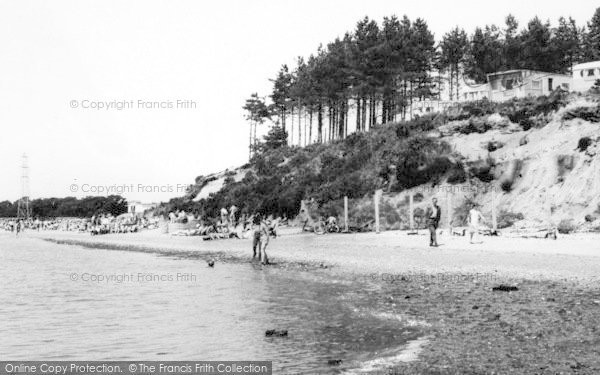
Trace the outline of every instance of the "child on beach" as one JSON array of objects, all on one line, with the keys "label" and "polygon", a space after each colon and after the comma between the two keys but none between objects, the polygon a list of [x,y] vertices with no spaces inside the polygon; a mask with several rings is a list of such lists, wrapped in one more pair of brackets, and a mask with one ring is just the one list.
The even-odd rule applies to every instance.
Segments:
[{"label": "child on beach", "polygon": [[267,255],[266,250],[269,240],[269,227],[267,223],[263,220],[261,214],[255,214],[253,222],[253,258],[256,258],[257,254],[257,247],[258,249],[258,257],[259,263],[262,258],[262,263],[266,265],[269,263]]},{"label": "child on beach", "polygon": [[474,242],[479,230],[480,224],[480,219],[481,222],[485,221],[484,217],[478,209],[477,211],[477,205],[473,204],[468,216],[469,227],[470,239],[471,244],[477,243],[481,243],[484,241],[478,242]]}]

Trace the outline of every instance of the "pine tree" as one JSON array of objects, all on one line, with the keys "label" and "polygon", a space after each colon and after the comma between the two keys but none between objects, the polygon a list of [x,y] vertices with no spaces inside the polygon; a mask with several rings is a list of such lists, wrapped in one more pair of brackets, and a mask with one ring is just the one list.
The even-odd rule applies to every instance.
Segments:
[{"label": "pine tree", "polygon": [[249,158],[251,158],[254,150],[256,150],[257,144],[257,126],[264,123],[265,119],[270,118],[270,112],[263,98],[259,97],[257,93],[253,93],[242,108],[247,111],[246,119],[250,121],[249,150]]},{"label": "pine tree", "polygon": [[469,47],[468,55],[465,64],[465,75],[470,78],[479,83],[483,83],[487,81],[487,74],[495,72],[502,68],[502,52],[503,46],[500,37],[500,32],[497,27],[493,25],[489,26],[486,25],[484,30],[478,27],[471,37]]},{"label": "pine tree", "polygon": [[503,59],[503,70],[518,69],[522,67],[521,42],[518,33],[518,22],[513,15],[509,14],[505,20],[504,38]]},{"label": "pine tree", "polygon": [[584,38],[584,50],[583,57],[585,61],[593,61],[600,60],[600,8],[597,8],[592,19],[588,23],[587,28],[587,32]]},{"label": "pine tree", "polygon": [[454,99],[454,91],[456,94],[456,98],[458,98],[459,92],[459,83],[460,69],[461,65],[465,60],[468,47],[468,39],[465,31],[457,27],[445,34],[440,45],[441,52],[440,57],[439,64],[441,68],[449,72],[450,92],[450,99]]},{"label": "pine tree", "polygon": [[277,109],[278,114],[280,118],[281,125],[284,131],[286,130],[286,115],[290,99],[290,91],[292,83],[292,75],[290,74],[288,66],[283,64],[275,79],[271,80],[273,83],[273,90],[270,97],[274,105]]},{"label": "pine tree", "polygon": [[551,42],[552,36],[549,21],[543,23],[538,17],[534,17],[528,24],[526,29],[522,31],[520,38],[521,42],[522,57],[521,68],[550,72],[554,72],[560,64],[557,58],[557,55],[553,53]]},{"label": "pine tree", "polygon": [[575,21],[571,18],[567,20],[563,17],[559,17],[559,24],[554,33],[552,53],[556,56],[558,67],[557,65],[557,70],[562,73],[566,73],[570,72],[573,65],[580,61],[581,57],[581,31],[577,26]]}]

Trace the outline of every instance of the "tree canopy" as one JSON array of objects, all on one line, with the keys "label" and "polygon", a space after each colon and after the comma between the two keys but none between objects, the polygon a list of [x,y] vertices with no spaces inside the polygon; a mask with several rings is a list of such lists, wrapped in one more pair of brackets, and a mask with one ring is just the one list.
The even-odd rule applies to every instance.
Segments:
[{"label": "tree canopy", "polygon": [[[579,27],[573,19],[561,17],[555,27],[549,21],[534,17],[522,29],[515,17],[509,14],[504,25],[482,25],[470,33],[457,27],[442,35],[438,44],[424,19],[411,20],[406,15],[400,18],[394,15],[384,18],[381,24],[367,16],[359,20],[354,29],[326,44],[319,46],[316,52],[306,57],[298,57],[295,68],[283,64],[272,80],[273,88],[269,96],[271,102],[269,111],[291,140],[301,146],[316,142],[328,142],[345,138],[348,134],[349,110],[355,111],[354,130],[361,132],[383,123],[407,119],[415,100],[440,98],[441,87],[447,85],[452,98],[457,96],[463,78],[480,83],[486,82],[487,74],[503,70],[526,69],[569,74],[571,66],[579,62],[600,59],[600,7],[585,27]],[[313,124],[317,129],[313,135]]]}]

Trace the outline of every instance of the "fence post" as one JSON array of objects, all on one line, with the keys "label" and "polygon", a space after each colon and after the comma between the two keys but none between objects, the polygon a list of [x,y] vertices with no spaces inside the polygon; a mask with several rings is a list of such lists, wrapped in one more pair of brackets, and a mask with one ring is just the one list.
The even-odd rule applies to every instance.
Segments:
[{"label": "fence post", "polygon": [[375,191],[374,198],[375,219],[375,223],[376,233],[380,233],[380,228],[379,207],[379,202],[381,195],[382,191],[383,190],[379,189]]},{"label": "fence post", "polygon": [[345,232],[348,232],[349,228],[348,223],[348,197],[346,196],[344,196],[344,218]]},{"label": "fence post", "polygon": [[448,190],[447,194],[447,198],[448,224],[449,234],[452,235],[452,223],[453,219],[452,200],[452,192]]},{"label": "fence post", "polygon": [[497,230],[497,225],[496,206],[496,191],[495,186],[492,186],[492,231],[494,234]]},{"label": "fence post", "polygon": [[414,210],[413,203],[413,194],[411,191],[409,194],[409,225],[411,232],[414,228],[414,219],[413,214]]}]

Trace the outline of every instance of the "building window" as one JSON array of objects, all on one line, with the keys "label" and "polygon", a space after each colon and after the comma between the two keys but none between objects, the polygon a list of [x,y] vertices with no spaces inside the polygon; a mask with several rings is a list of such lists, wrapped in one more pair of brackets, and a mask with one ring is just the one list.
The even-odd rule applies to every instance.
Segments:
[{"label": "building window", "polygon": [[584,77],[584,70],[580,70],[580,76],[583,77]]},{"label": "building window", "polygon": [[587,75],[588,77],[596,75],[595,74],[594,69],[588,69],[587,71]]}]

